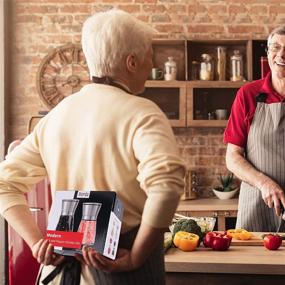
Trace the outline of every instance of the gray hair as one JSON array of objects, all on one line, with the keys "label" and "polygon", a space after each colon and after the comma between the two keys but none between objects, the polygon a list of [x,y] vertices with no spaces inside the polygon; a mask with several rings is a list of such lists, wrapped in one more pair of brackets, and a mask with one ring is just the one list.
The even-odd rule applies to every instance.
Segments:
[{"label": "gray hair", "polygon": [[131,15],[119,9],[112,9],[112,10],[97,13],[87,19],[83,25],[82,34],[82,46],[90,73],[90,77],[95,76],[99,77],[106,76],[111,76],[119,71],[126,56],[131,54],[139,58],[143,58],[150,47],[155,30],[143,22],[137,19]]},{"label": "gray hair", "polygon": [[268,37],[267,41],[267,45],[269,45],[271,42],[272,37],[276,34],[279,35],[285,35],[285,25],[280,25],[282,26],[277,27],[271,31],[271,32]]}]

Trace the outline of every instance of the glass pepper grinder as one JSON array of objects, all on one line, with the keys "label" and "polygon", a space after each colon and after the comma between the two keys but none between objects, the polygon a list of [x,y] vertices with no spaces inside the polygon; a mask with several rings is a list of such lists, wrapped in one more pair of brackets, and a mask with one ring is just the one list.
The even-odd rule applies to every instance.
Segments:
[{"label": "glass pepper grinder", "polygon": [[99,213],[102,204],[100,203],[83,203],[83,208],[82,219],[79,226],[78,231],[79,232],[83,233],[83,237],[82,244],[85,245],[90,245],[95,243],[96,233],[96,229],[97,217]]},{"label": "glass pepper grinder", "polygon": [[79,200],[77,199],[63,199],[62,202],[62,206],[61,213],[56,229],[58,231],[67,231],[65,232],[73,231],[74,221],[74,214],[76,209],[79,202]]},{"label": "glass pepper grinder", "polygon": [[165,63],[165,71],[164,78],[166,81],[175,80],[176,80],[177,74],[177,65],[173,58],[174,57],[168,57],[168,61],[166,62]]},{"label": "glass pepper grinder", "polygon": [[244,80],[243,73],[243,60],[242,55],[241,55],[239,50],[234,50],[234,54],[231,57],[231,76],[230,80],[233,81],[240,81]]}]

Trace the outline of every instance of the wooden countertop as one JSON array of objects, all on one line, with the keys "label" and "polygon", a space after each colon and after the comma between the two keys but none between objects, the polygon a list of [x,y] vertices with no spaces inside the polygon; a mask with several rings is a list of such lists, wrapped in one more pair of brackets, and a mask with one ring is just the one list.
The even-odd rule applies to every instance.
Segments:
[{"label": "wooden countertop", "polygon": [[165,256],[165,262],[166,272],[208,273],[228,273],[257,274],[280,275],[285,275],[285,247],[283,246],[275,251],[268,250],[262,246],[231,246],[228,251],[214,251],[211,249],[205,248],[202,246],[192,252],[184,252],[178,249],[170,248]]},{"label": "wooden countertop", "polygon": [[215,198],[208,198],[206,199],[196,199],[192,200],[180,201],[179,205],[178,206],[177,211],[225,211],[229,211],[234,210],[232,211],[237,211],[238,207],[238,198],[234,199],[222,200]]}]

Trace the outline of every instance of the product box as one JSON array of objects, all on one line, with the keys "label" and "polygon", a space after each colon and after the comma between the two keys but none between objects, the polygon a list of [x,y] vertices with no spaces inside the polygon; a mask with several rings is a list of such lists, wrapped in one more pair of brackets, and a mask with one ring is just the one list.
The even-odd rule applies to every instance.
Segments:
[{"label": "product box", "polygon": [[81,253],[82,246],[87,245],[93,247],[101,254],[113,260],[115,259],[117,251],[120,233],[123,214],[123,206],[116,193],[112,191],[92,191],[88,192],[84,191],[57,191],[53,202],[49,216],[48,229],[47,227],[46,237],[55,248],[55,252],[64,255],[73,255],[76,253]]}]

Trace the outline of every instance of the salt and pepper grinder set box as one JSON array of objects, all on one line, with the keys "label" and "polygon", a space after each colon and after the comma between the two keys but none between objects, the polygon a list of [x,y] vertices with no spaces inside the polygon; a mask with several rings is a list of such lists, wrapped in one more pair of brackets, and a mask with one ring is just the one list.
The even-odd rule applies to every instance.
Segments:
[{"label": "salt and pepper grinder set box", "polygon": [[54,247],[54,251],[59,254],[72,256],[77,253],[82,253],[82,246],[88,246],[93,247],[96,251],[109,258],[114,260],[117,252],[123,215],[123,205],[114,191],[57,191],[51,208],[46,235],[46,237]]}]

